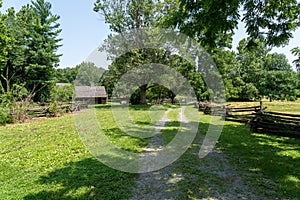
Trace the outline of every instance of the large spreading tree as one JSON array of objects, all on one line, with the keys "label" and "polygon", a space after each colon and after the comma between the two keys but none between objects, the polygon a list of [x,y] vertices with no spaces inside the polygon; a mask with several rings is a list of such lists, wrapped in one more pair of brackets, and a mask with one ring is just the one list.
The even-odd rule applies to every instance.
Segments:
[{"label": "large spreading tree", "polygon": [[232,38],[239,22],[245,23],[247,33],[252,40],[248,42],[249,47],[256,45],[255,40],[258,39],[264,39],[269,46],[280,46],[288,43],[289,39],[293,37],[293,33],[300,24],[300,3],[296,0],[267,0],[221,0],[177,0],[177,5],[176,9],[172,9],[170,15],[165,18],[165,25],[178,29],[182,32],[195,39],[208,50],[214,49],[216,47],[231,46]]},{"label": "large spreading tree", "polygon": [[[129,41],[135,45],[131,46],[142,47],[144,42],[143,39],[139,38],[139,34],[135,34],[135,38],[125,38],[120,40],[116,43],[111,42],[115,34],[118,34],[125,37],[124,32],[132,30],[137,30],[148,27],[155,27],[163,15],[163,4],[160,2],[152,0],[122,0],[118,1],[102,0],[97,0],[95,4],[94,11],[100,13],[104,18],[109,27],[112,32],[112,34],[108,36],[108,39],[103,47],[109,54],[113,58],[118,59],[109,66],[110,73],[108,74],[113,80],[108,82],[107,80],[105,81],[109,86],[115,81],[112,81],[121,77],[121,75],[136,67],[142,66],[143,64],[154,63],[162,63],[160,62],[164,57],[159,58],[157,57],[166,55],[158,49],[152,49],[142,48],[130,49],[130,51],[119,58],[115,58],[119,53],[115,51],[121,49],[126,52],[127,45],[126,42]],[[139,87],[139,103],[146,104],[146,92],[149,86],[148,83]],[[121,41],[127,41],[124,43]]]}]

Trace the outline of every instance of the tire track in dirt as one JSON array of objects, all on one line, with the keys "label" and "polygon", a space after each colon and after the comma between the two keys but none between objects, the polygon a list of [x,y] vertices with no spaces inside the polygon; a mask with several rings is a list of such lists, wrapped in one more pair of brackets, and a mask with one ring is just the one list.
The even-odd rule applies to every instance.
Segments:
[{"label": "tire track in dirt", "polygon": [[[144,173],[140,174],[136,180],[136,186],[132,190],[133,195],[130,200],[152,199],[156,200],[188,199],[195,199],[210,200],[219,199],[223,200],[240,199],[267,199],[263,194],[257,195],[251,186],[241,178],[240,173],[241,173],[232,166],[227,158],[226,154],[215,148],[207,156],[200,160],[198,156],[199,150],[204,138],[204,135],[198,133],[193,143],[186,153],[188,154],[192,154],[194,160],[193,164],[196,166],[184,166],[190,164],[189,162],[185,162],[184,158],[179,160],[172,164],[164,168],[154,172]],[[160,132],[168,121],[167,114],[172,110],[169,109],[162,118],[156,128],[156,135],[152,139],[145,151],[154,153],[161,150],[163,147],[164,141]],[[193,188],[183,191],[179,184],[179,182],[189,184],[192,186],[204,184],[208,185],[208,189],[205,191],[198,191],[197,194],[192,195],[188,195],[189,191],[196,189]],[[179,120],[185,124],[185,129],[191,129],[195,128],[185,116],[183,106],[180,113]],[[197,174],[185,173],[183,173],[182,166],[189,167],[197,170]],[[212,179],[200,180],[198,174],[209,174],[209,177],[213,177]],[[215,180],[219,181],[216,184]]]}]

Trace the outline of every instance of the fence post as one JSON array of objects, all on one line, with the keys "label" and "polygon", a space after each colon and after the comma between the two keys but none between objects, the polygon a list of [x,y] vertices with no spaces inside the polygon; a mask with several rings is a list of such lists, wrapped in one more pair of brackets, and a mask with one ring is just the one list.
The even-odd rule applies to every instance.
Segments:
[{"label": "fence post", "polygon": [[264,111],[263,110],[263,103],[261,99],[260,104],[260,112]]}]

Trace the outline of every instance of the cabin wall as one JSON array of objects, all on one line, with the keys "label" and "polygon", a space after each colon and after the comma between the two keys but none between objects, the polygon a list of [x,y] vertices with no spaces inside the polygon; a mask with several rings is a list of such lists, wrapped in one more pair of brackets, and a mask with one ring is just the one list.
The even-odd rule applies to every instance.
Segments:
[{"label": "cabin wall", "polygon": [[74,100],[78,101],[82,102],[82,103],[90,105],[99,104],[106,104],[107,102],[107,98],[105,97],[98,97],[94,98],[77,98]]}]

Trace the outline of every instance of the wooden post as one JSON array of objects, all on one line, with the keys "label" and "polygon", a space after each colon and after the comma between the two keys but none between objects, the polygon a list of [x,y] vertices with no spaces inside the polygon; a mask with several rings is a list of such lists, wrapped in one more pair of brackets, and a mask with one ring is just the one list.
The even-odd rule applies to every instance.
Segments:
[{"label": "wooden post", "polygon": [[260,112],[264,111],[263,110],[263,103],[261,99],[260,104]]}]

